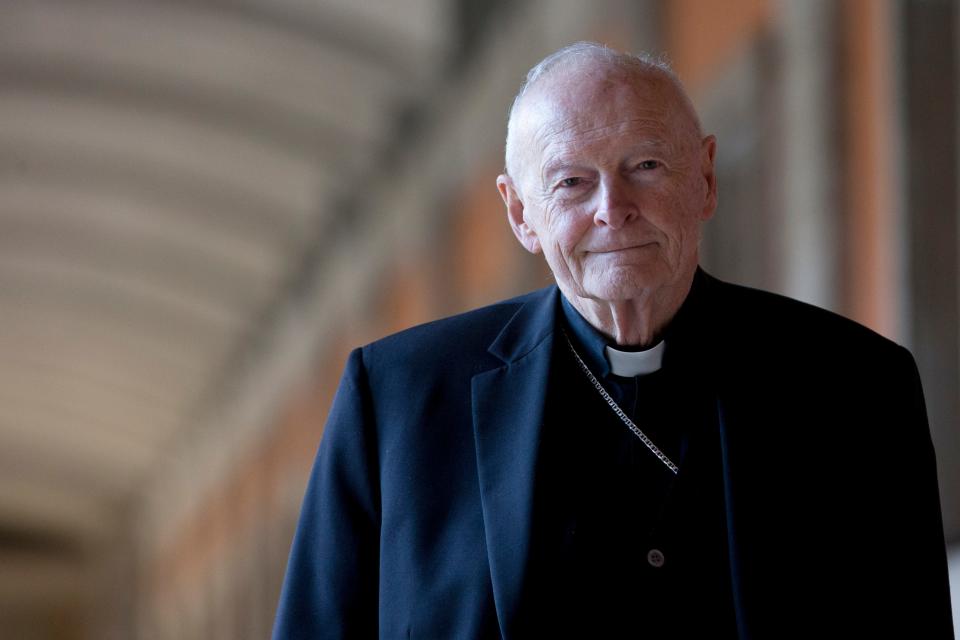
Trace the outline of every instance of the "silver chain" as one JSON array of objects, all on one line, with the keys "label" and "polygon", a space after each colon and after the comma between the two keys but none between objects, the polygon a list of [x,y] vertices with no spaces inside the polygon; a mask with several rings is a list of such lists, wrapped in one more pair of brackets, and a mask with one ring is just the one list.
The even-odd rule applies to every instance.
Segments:
[{"label": "silver chain", "polygon": [[566,331],[562,331],[567,344],[580,367],[607,403],[633,434],[637,436],[649,450],[675,474],[679,471],[678,466],[671,461],[668,456],[659,449],[647,435],[643,433],[618,405],[590,370],[576,350]]}]

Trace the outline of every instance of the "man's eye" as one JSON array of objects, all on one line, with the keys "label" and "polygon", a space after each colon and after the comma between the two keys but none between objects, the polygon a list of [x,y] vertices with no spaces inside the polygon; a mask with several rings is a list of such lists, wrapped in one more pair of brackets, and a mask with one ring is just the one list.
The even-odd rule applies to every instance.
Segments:
[{"label": "man's eye", "polygon": [[641,162],[638,166],[639,169],[646,170],[653,170],[658,168],[661,166],[659,161],[653,160],[646,160]]},{"label": "man's eye", "polygon": [[559,182],[559,186],[567,188],[579,186],[583,181],[583,179],[579,177],[571,177],[563,179]]}]

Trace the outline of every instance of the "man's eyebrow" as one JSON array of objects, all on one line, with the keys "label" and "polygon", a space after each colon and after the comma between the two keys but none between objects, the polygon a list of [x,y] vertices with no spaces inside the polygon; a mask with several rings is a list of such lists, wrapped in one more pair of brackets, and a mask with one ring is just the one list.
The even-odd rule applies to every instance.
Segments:
[{"label": "man's eyebrow", "polygon": [[[650,152],[666,152],[676,147],[675,142],[664,139],[656,138],[648,138],[637,142],[623,157],[628,158]],[[546,177],[558,172],[571,169],[585,169],[587,164],[572,160],[559,158],[547,162],[543,167],[541,175]]]}]

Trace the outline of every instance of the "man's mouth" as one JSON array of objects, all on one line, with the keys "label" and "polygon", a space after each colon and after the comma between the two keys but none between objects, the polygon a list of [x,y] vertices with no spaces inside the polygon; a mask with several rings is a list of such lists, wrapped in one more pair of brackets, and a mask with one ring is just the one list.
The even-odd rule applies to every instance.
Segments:
[{"label": "man's mouth", "polygon": [[590,252],[600,254],[609,253],[615,253],[652,246],[657,243],[653,241],[620,247],[606,248],[597,249]]}]

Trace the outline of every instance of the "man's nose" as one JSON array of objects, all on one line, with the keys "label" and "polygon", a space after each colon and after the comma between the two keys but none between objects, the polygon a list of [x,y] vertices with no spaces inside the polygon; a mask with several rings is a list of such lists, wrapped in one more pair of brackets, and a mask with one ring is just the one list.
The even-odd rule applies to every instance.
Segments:
[{"label": "man's nose", "polygon": [[632,188],[623,178],[619,177],[601,181],[600,188],[598,194],[599,200],[594,217],[594,224],[598,226],[609,226],[614,229],[619,229],[639,215],[639,211]]}]

